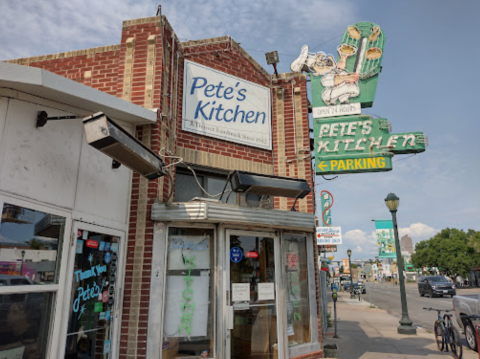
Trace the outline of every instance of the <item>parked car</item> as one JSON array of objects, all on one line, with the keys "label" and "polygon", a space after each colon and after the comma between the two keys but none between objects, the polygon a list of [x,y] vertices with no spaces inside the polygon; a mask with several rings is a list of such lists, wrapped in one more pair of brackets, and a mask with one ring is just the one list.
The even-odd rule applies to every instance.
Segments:
[{"label": "parked car", "polygon": [[443,276],[423,276],[419,278],[417,285],[420,296],[425,296],[423,295],[428,294],[430,298],[437,296],[450,295],[452,298],[456,293],[456,289],[454,284],[449,281]]},{"label": "parked car", "polygon": [[361,294],[366,294],[366,286],[364,284],[360,283],[355,283],[353,284],[354,288],[354,292],[357,293],[358,293],[357,290],[360,290],[361,287]]},{"label": "parked car", "polygon": [[342,285],[343,285],[343,289],[344,291],[348,291],[350,290],[351,282],[349,281],[344,281]]},{"label": "parked car", "polygon": [[468,345],[472,350],[478,351],[478,345],[475,332],[474,324],[478,324],[478,321],[473,321],[468,318],[468,316],[473,315],[480,315],[480,304],[478,295],[470,295],[466,296],[455,296],[453,299],[453,305],[455,313],[456,321],[460,328],[464,328],[465,337]]}]

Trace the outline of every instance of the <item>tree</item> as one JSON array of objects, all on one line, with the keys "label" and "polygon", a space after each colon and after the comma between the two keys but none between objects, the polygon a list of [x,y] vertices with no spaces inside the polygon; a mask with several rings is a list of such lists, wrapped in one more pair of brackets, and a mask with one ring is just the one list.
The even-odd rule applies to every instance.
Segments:
[{"label": "tree", "polygon": [[31,239],[31,240],[24,242],[29,245],[29,249],[33,249],[37,250],[41,248],[42,244],[41,242],[34,238]]},{"label": "tree", "polygon": [[453,277],[460,275],[465,276],[469,273],[472,267],[480,263],[480,253],[475,253],[475,250],[469,240],[479,238],[480,233],[470,230],[466,233],[462,230],[446,228],[432,238],[417,243],[415,247],[415,252],[411,258],[412,262],[416,268],[427,267],[436,267],[444,274]]},{"label": "tree", "polygon": [[469,246],[473,248],[474,249],[476,253],[480,253],[480,231],[476,231],[469,229],[467,233],[468,241]]}]

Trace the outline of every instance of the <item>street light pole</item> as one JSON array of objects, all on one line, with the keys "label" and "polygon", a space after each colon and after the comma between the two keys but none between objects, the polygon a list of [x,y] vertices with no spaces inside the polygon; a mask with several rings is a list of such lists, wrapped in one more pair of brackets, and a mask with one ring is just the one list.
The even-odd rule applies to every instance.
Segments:
[{"label": "street light pole", "polygon": [[399,203],[399,199],[394,193],[389,193],[385,200],[387,206],[392,216],[394,233],[395,245],[397,261],[398,275],[400,284],[400,288],[402,311],[402,317],[399,321],[400,325],[397,329],[398,334],[407,334],[411,335],[416,334],[416,329],[412,325],[413,323],[409,317],[408,312],[404,278],[403,272],[404,270],[404,266],[403,261],[401,257],[401,252],[399,240],[398,235],[398,231],[396,214],[398,207]]},{"label": "street light pole", "polygon": [[23,270],[24,262],[25,252],[26,254],[25,250],[23,250],[21,251],[22,259],[21,267],[21,271],[20,275],[23,275]]},{"label": "street light pole", "polygon": [[350,298],[353,299],[355,298],[353,288],[352,268],[351,265],[351,255],[352,251],[349,249],[348,248],[347,253],[349,260],[349,264],[350,280],[351,284],[350,289],[350,294],[351,294]]}]

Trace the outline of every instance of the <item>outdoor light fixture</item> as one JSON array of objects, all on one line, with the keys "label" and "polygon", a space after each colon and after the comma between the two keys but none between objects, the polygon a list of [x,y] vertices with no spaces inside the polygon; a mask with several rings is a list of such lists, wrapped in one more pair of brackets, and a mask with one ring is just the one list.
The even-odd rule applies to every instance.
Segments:
[{"label": "outdoor light fixture", "polygon": [[393,193],[389,193],[385,199],[385,202],[392,216],[393,228],[394,232],[395,246],[397,261],[398,274],[400,286],[401,301],[402,309],[402,316],[399,322],[400,326],[396,329],[399,334],[407,334],[411,335],[416,334],[416,329],[412,325],[413,323],[410,319],[408,313],[407,301],[405,287],[404,274],[403,276],[404,267],[403,260],[401,254],[400,244],[398,236],[398,228],[397,223],[396,214],[399,204],[399,198]]},{"label": "outdoor light fixture", "polygon": [[399,204],[399,198],[393,193],[389,193],[385,199],[385,202],[390,212],[396,212],[398,208]]},{"label": "outdoor light fixture", "polygon": [[110,157],[115,161],[122,164],[150,180],[166,175],[164,168],[165,164],[161,158],[105,115],[104,113],[99,112],[91,116],[84,118],[83,122],[87,143]]},{"label": "outdoor light fixture", "polygon": [[273,65],[276,77],[278,74],[276,64],[279,63],[279,58],[278,53],[277,51],[273,51],[265,54],[267,63],[269,65]]},{"label": "outdoor light fixture", "polygon": [[247,193],[262,195],[278,196],[296,198],[303,198],[310,193],[311,190],[306,180],[269,175],[260,174],[241,171],[234,171],[230,176],[231,187],[234,192]]}]

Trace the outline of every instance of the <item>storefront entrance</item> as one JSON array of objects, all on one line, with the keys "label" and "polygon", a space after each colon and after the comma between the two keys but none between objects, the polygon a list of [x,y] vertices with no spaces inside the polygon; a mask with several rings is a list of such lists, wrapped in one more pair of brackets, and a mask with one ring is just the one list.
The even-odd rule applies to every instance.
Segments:
[{"label": "storefront entrance", "polygon": [[70,299],[65,305],[64,311],[69,316],[65,342],[65,359],[74,358],[94,359],[99,358],[106,359],[119,356],[115,353],[120,309],[119,297],[122,271],[121,266],[121,245],[124,233],[80,222],[75,222],[72,247],[70,254],[70,261],[73,265],[68,276],[67,282],[71,292]]},{"label": "storefront entrance", "polygon": [[226,271],[228,287],[227,303],[230,313],[230,335],[227,335],[227,356],[229,353],[231,359],[272,359],[278,357],[277,306],[277,277],[275,261],[278,244],[278,240],[273,233],[229,231],[227,229]]}]

